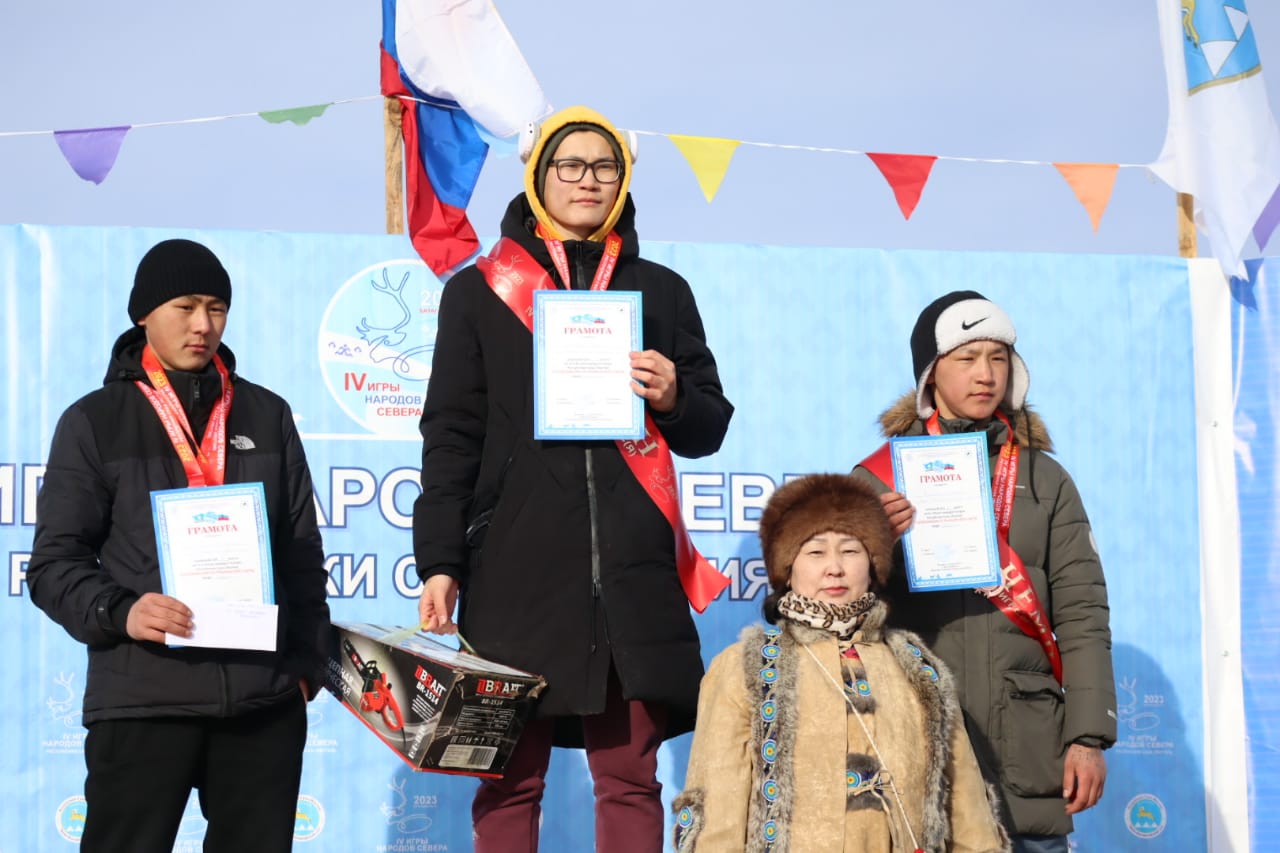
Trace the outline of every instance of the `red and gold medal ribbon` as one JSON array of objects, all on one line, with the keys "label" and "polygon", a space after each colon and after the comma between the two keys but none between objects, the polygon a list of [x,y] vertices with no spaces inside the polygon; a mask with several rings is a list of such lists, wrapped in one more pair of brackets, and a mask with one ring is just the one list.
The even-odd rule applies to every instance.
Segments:
[{"label": "red and gold medal ribbon", "polygon": [[183,464],[190,487],[218,486],[224,483],[226,458],[226,424],[233,397],[233,386],[229,379],[229,371],[216,352],[213,361],[221,382],[221,394],[210,415],[203,439],[198,447],[192,447],[193,434],[184,409],[177,397],[162,366],[150,346],[145,345],[142,355],[142,365],[152,384],[139,380],[135,383],[147,398],[160,419],[173,446]]},{"label": "red and gold medal ribbon", "polygon": [[[728,577],[715,569],[694,547],[680,511],[673,458],[667,442],[646,410],[644,438],[637,440],[618,440],[616,444],[631,472],[672,527],[677,570],[685,594],[696,611],[701,613],[730,582]],[[517,242],[502,237],[487,256],[477,260],[477,266],[494,292],[532,333],[533,291],[555,288],[551,277]],[[612,231],[605,240],[605,251],[591,286],[592,290],[605,290],[614,272],[622,240]],[[567,286],[570,281],[562,243],[546,240],[553,259]]]}]

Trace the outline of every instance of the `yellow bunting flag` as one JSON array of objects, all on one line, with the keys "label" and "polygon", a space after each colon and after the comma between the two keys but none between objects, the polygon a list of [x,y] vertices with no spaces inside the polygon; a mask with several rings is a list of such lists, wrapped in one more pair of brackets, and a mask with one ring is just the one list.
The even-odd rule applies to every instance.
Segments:
[{"label": "yellow bunting flag", "polygon": [[734,153],[740,142],[736,140],[719,138],[668,134],[669,139],[675,144],[691,167],[708,203],[713,200],[725,176]]},{"label": "yellow bunting flag", "polygon": [[312,119],[321,116],[331,104],[327,103],[288,109],[269,111],[262,111],[257,114],[268,123],[281,123],[290,121],[299,126],[304,125]]},{"label": "yellow bunting flag", "polygon": [[1101,218],[1110,200],[1119,166],[1115,164],[1085,163],[1054,163],[1054,165],[1072,189],[1078,199],[1085,208],[1092,222],[1093,230],[1098,231]]}]

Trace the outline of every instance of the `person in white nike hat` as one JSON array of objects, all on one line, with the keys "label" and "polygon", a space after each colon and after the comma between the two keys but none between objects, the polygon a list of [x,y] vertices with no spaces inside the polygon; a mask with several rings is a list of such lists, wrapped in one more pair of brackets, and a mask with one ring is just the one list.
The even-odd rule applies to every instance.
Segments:
[{"label": "person in white nike hat", "polygon": [[[895,587],[889,591],[893,624],[917,632],[954,673],[969,734],[985,776],[1001,790],[1005,820],[1018,853],[1066,853],[1073,815],[1094,806],[1102,795],[1107,771],[1103,753],[1116,739],[1115,694],[1106,588],[1101,562],[1081,498],[1069,474],[1051,454],[1052,446],[1045,423],[1026,404],[1030,372],[1015,347],[1016,333],[1008,313],[976,291],[955,291],[938,298],[921,312],[911,335],[914,387],[880,417],[884,437],[985,432],[993,477],[1013,478],[1012,502],[996,499],[996,521],[1007,546],[1003,584],[990,589],[908,592],[904,572],[894,572]],[[910,524],[910,510],[892,490],[892,470],[883,447],[856,467],[853,474],[878,489],[899,533]]]}]

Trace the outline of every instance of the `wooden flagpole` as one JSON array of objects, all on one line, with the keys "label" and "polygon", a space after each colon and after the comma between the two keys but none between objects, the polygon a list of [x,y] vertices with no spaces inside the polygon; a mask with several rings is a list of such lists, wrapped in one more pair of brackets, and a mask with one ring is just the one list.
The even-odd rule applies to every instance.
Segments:
[{"label": "wooden flagpole", "polygon": [[1193,258],[1197,257],[1197,234],[1194,219],[1194,197],[1190,194],[1178,192],[1177,197],[1178,244],[1180,257]]},{"label": "wooden flagpole", "polygon": [[396,234],[405,233],[403,189],[402,105],[398,97],[384,97],[384,143],[385,165],[386,229],[388,234]]}]

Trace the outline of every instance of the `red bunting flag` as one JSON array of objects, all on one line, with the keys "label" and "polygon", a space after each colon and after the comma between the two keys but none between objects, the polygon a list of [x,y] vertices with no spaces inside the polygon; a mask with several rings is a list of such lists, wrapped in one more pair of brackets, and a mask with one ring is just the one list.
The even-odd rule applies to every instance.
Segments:
[{"label": "red bunting flag", "polygon": [[890,185],[905,219],[909,220],[917,204],[937,156],[923,155],[868,153],[867,155],[877,167]]}]

